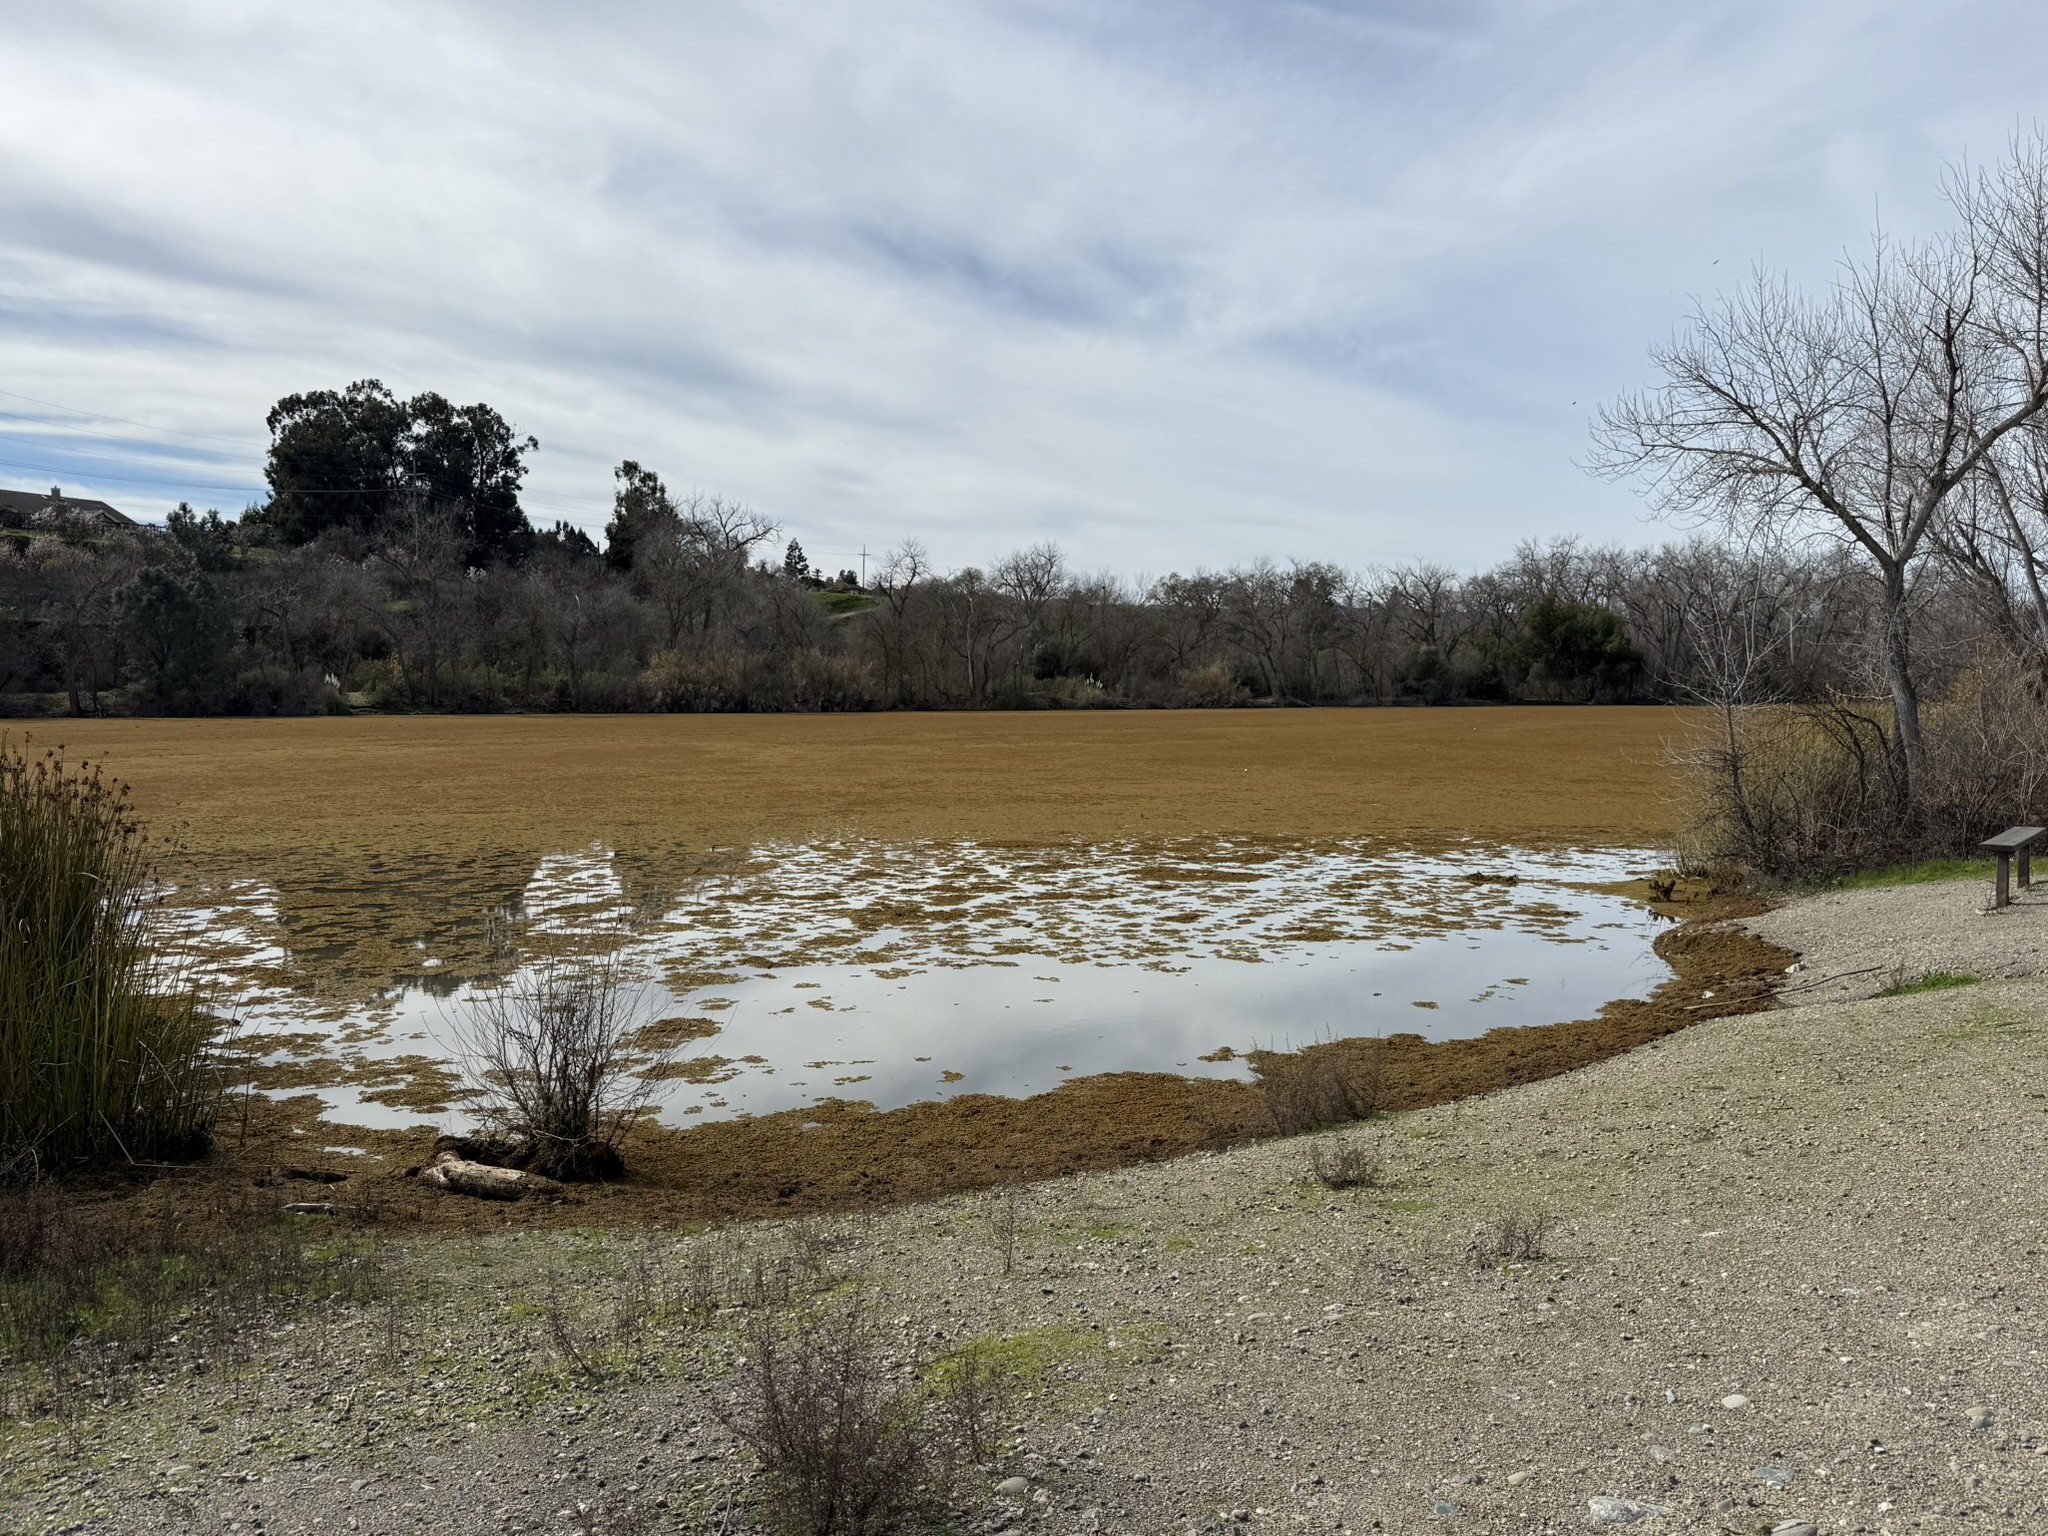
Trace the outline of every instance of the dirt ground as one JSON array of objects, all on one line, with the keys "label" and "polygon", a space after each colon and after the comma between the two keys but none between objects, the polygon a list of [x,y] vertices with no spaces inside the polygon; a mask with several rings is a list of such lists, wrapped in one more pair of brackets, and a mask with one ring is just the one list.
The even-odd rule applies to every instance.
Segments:
[{"label": "dirt ground", "polygon": [[122,720],[49,722],[33,729],[34,743],[93,758],[132,786],[139,811],[197,852],[259,855],[292,849],[399,861],[423,851],[484,858],[577,849],[599,840],[616,849],[736,847],[758,840],[953,838],[1015,843],[1160,837],[1464,839],[1647,847],[1669,839],[1673,814],[1663,744],[1687,729],[1687,711],[1654,707],[1519,708],[724,716],[390,716],[280,720]]}]

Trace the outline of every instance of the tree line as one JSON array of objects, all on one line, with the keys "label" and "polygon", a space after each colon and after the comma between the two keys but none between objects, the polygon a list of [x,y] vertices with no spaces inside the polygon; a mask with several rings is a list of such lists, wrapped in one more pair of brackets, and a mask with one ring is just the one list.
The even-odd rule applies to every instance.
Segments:
[{"label": "tree line", "polygon": [[[271,499],[233,519],[180,506],[163,528],[116,534],[66,527],[0,530],[0,697],[16,712],[301,713],[352,709],[761,711],[1692,700],[1726,690],[1726,640],[1739,627],[1762,660],[1741,686],[1799,699],[1862,687],[1884,593],[1843,549],[1818,546],[1743,551],[1702,537],[1646,551],[1534,542],[1476,575],[1424,563],[1358,571],[1312,560],[1165,576],[1147,586],[1074,569],[1055,545],[1034,544],[984,566],[942,571],[914,541],[887,553],[870,580],[818,572],[770,518],[723,496],[678,495],[638,462],[620,464],[602,543],[570,526],[530,527],[517,498],[530,448],[489,406],[450,407],[436,395],[402,403],[368,382],[282,401],[272,414]],[[1995,621],[1960,575],[1924,584],[1921,621],[1962,657]]]}]

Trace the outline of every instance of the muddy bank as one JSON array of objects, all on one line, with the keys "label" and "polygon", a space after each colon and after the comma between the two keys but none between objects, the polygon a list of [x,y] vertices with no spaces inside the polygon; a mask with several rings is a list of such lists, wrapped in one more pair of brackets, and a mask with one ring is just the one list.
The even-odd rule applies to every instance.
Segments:
[{"label": "muddy bank", "polygon": [[686,1129],[645,1127],[627,1144],[628,1174],[620,1183],[576,1188],[561,1201],[488,1206],[428,1188],[414,1173],[435,1151],[430,1132],[367,1132],[318,1120],[316,1100],[256,1101],[224,1127],[224,1149],[209,1170],[169,1182],[214,1178],[244,1182],[286,1167],[338,1177],[322,1194],[362,1225],[387,1230],[696,1223],[869,1208],[994,1186],[1154,1162],[1300,1129],[1300,1105],[1327,1103],[1333,1082],[1360,1108],[1411,1110],[1547,1079],[1628,1051],[1702,1020],[1764,1010],[1793,956],[1722,919],[1736,914],[1724,908],[1664,933],[1656,948],[1676,974],[1647,999],[1612,1002],[1594,1018],[1548,1026],[1497,1030],[1477,1039],[1431,1044],[1414,1035],[1333,1042],[1296,1054],[1257,1053],[1251,1061],[1262,1082],[1203,1081],[1162,1074],[1114,1074],[1076,1080],[1051,1093],[1019,1099],[971,1095],[879,1112],[851,1101]]}]

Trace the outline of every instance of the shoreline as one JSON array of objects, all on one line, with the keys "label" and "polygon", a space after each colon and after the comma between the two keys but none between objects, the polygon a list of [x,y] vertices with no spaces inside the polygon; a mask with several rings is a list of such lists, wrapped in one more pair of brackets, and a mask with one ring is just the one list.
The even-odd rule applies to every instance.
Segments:
[{"label": "shoreline", "polygon": [[[715,1529],[753,1472],[717,1419],[750,1318],[855,1290],[869,1297],[899,1360],[929,1360],[965,1347],[998,1349],[1019,1371],[1001,1448],[961,1517],[962,1529],[1100,1533],[1463,1530],[1507,1536],[1582,1528],[1609,1498],[1669,1511],[1645,1531],[2032,1529],[2048,1524],[2048,1407],[2038,1376],[2048,1345],[2048,1231],[2031,1179],[2048,1143],[2048,980],[2036,976],[1915,995],[1770,1008],[1703,1020],[1577,1070],[1314,1137],[1280,1139],[989,1193],[714,1229],[420,1231],[385,1243],[386,1301],[281,1310],[225,1352],[196,1338],[141,1366],[137,1392],[82,1406],[77,1457],[55,1422],[8,1427],[5,1510],[14,1527],[144,1536],[237,1522],[280,1536],[336,1530],[526,1532],[588,1530]],[[1385,1159],[1376,1183],[1331,1191],[1309,1176],[1311,1147],[1355,1144]],[[1486,1260],[1486,1234],[1515,1212],[1550,1223],[1536,1254]],[[558,1324],[576,1338],[608,1340],[605,1375],[587,1375],[553,1341]],[[613,1333],[634,1296],[654,1298],[630,1332]],[[762,1275],[798,1277],[763,1294]]]}]

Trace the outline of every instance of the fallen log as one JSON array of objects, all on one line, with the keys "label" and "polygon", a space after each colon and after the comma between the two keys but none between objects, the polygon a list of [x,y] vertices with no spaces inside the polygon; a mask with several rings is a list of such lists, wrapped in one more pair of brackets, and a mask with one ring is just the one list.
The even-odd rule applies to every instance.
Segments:
[{"label": "fallen log", "polygon": [[538,1174],[467,1160],[451,1152],[444,1152],[421,1171],[420,1177],[431,1186],[449,1192],[488,1200],[514,1201],[531,1196],[557,1193],[561,1188],[556,1182]]}]

